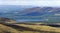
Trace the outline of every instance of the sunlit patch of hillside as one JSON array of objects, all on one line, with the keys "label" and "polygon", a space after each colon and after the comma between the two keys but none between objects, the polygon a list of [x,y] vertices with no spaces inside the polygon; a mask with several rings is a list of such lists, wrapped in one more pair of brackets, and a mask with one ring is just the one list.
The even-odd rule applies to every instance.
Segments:
[{"label": "sunlit patch of hillside", "polygon": [[44,31],[55,32],[60,32],[60,28],[53,27],[42,25],[32,25],[20,24],[15,24],[17,25],[25,27],[30,28],[37,30]]},{"label": "sunlit patch of hillside", "polygon": [[[19,31],[13,28],[6,26],[2,24],[0,24],[0,33],[38,33],[40,32],[30,31]],[[17,28],[18,28],[18,27],[17,26]]]},{"label": "sunlit patch of hillside", "polygon": [[[57,27],[50,27],[50,26],[46,26],[46,25],[39,25],[43,23],[37,23],[38,24],[34,23],[34,24],[31,24],[31,23],[30,24],[25,24],[23,23],[22,24],[20,23],[20,24],[13,24],[13,25],[9,25],[7,26],[8,25],[0,24],[0,33],[60,33],[60,28],[57,28]],[[13,25],[17,25],[13,27]],[[22,26],[23,28],[21,28]],[[25,28],[27,28],[25,29]],[[8,24],[9,24],[9,23]],[[10,24],[11,24],[11,23]],[[31,24],[31,25],[30,24]]]},{"label": "sunlit patch of hillside", "polygon": [[0,33],[18,33],[20,32],[10,27],[0,24]]}]

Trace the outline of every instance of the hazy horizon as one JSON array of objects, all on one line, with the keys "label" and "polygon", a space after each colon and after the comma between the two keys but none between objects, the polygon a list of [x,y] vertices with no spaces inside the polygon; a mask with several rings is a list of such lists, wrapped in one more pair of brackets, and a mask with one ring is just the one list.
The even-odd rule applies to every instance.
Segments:
[{"label": "hazy horizon", "polygon": [[60,7],[60,0],[0,0],[0,5],[29,5],[40,6],[45,6],[56,7]]}]

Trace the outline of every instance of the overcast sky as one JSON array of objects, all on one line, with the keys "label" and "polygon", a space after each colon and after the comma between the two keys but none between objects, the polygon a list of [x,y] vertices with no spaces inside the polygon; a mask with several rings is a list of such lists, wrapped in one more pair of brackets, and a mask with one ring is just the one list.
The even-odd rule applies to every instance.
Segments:
[{"label": "overcast sky", "polygon": [[30,5],[41,6],[59,6],[60,8],[60,0],[0,0],[0,5]]}]

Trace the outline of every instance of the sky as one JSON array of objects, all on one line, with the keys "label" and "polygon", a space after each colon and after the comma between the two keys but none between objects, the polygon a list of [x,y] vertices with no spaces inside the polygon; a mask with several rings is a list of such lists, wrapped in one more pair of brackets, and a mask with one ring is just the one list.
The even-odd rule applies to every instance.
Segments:
[{"label": "sky", "polygon": [[29,5],[40,6],[53,6],[54,7],[55,6],[60,7],[60,0],[0,0],[0,5]]}]

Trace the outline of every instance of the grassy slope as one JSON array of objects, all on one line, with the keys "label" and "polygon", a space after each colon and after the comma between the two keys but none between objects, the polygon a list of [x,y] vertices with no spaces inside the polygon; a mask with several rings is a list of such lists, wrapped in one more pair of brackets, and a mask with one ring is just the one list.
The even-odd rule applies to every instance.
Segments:
[{"label": "grassy slope", "polygon": [[[13,28],[0,24],[0,33],[38,33],[40,32],[28,31],[19,31]],[[17,28],[18,28],[18,27],[17,26]]]},{"label": "grassy slope", "polygon": [[[47,26],[42,25],[44,26],[40,25],[36,24],[38,25],[32,25],[20,24],[16,24],[14,25],[22,26],[28,28],[34,29],[35,30],[39,30],[37,31],[25,31],[25,30],[23,31],[19,31],[14,28],[10,27],[0,24],[0,33],[56,33],[54,32],[59,33],[60,33],[60,28],[58,28]],[[17,28],[18,28],[18,27],[17,26]],[[38,32],[39,31],[41,32]]]},{"label": "grassy slope", "polygon": [[31,28],[37,30],[43,31],[54,32],[59,32],[60,33],[60,28],[57,28],[48,26],[36,25],[31,25],[21,24],[17,24],[17,25],[26,27]]},{"label": "grassy slope", "polygon": [[0,24],[0,32],[3,33],[9,32],[12,33],[18,33],[20,32],[10,27]]}]

